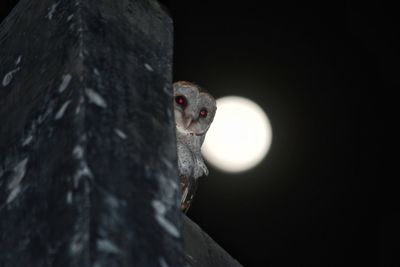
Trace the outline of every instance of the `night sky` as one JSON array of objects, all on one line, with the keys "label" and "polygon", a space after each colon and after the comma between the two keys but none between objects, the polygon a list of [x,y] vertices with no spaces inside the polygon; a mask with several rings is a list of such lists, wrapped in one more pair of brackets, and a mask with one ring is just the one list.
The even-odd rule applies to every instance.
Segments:
[{"label": "night sky", "polygon": [[[169,1],[175,24],[175,48],[174,79],[195,81],[207,88],[217,97],[236,95],[247,97],[261,105],[270,118],[273,129],[273,138],[271,150],[263,162],[253,170],[235,175],[226,174],[211,168],[209,177],[201,179],[198,194],[188,215],[195,221],[221,245],[245,266],[358,266],[369,263],[376,266],[379,259],[381,266],[390,261],[390,246],[386,244],[393,234],[390,230],[378,246],[377,181],[379,132],[381,128],[377,111],[381,109],[380,100],[385,91],[383,86],[390,86],[398,74],[389,69],[397,49],[392,42],[398,32],[388,11],[379,4],[369,6],[312,4],[269,1],[262,6],[254,1],[226,2],[217,6],[199,1],[184,1]],[[399,219],[386,204],[378,209],[392,222]],[[382,251],[378,259],[380,246]]]},{"label": "night sky", "polygon": [[[244,266],[358,266],[369,263],[373,266],[390,266],[396,252],[390,244],[398,236],[399,214],[393,203],[397,201],[394,189],[387,183],[384,196],[378,182],[383,176],[381,161],[381,142],[384,137],[384,125],[379,114],[386,113],[382,101],[388,88],[398,88],[399,72],[395,70],[399,47],[396,42],[398,31],[393,8],[376,3],[362,6],[335,2],[328,4],[295,3],[280,1],[266,1],[262,6],[260,1],[163,1],[175,21],[174,80],[188,80],[202,85],[216,97],[235,95],[250,98],[261,106],[269,116],[273,129],[273,139],[271,149],[262,163],[252,170],[237,174],[226,174],[210,167],[210,175],[200,179],[199,189],[188,216],[196,222],[217,242]],[[1,7],[1,16],[6,15],[10,9]]]}]

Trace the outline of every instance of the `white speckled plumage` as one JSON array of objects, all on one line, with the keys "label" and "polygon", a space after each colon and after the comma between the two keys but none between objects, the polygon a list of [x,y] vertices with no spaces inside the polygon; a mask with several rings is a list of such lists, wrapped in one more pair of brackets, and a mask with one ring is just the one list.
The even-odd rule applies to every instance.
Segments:
[{"label": "white speckled plumage", "polygon": [[204,175],[208,175],[208,171],[201,154],[201,146],[204,141],[206,133],[212,123],[216,110],[216,101],[209,93],[197,85],[189,82],[179,81],[174,84],[174,100],[178,159],[178,170],[180,178],[180,187],[182,192],[181,209],[186,213],[197,189],[197,179]]}]

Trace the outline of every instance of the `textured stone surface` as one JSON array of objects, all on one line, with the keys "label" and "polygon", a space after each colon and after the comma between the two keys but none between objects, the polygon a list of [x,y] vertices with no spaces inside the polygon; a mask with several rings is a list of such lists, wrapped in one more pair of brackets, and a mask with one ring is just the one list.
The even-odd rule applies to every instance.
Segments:
[{"label": "textured stone surface", "polygon": [[84,1],[22,0],[0,26],[0,267],[93,266],[183,266],[182,241],[176,167],[176,154],[171,92],[172,21],[153,0],[90,0]]},{"label": "textured stone surface", "polygon": [[183,221],[183,226],[184,246],[186,263],[191,267],[240,267],[243,266],[233,258],[222,248],[204,232],[202,230],[199,226],[189,219],[188,217],[184,216]]}]

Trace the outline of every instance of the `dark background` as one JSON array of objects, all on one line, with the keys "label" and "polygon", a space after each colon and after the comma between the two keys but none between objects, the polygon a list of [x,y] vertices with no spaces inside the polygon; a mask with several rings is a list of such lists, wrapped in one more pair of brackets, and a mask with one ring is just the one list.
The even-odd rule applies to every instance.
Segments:
[{"label": "dark background", "polygon": [[[201,178],[199,191],[188,215],[235,258],[245,266],[360,266],[367,263],[376,266],[391,266],[397,252],[391,244],[398,239],[399,212],[395,209],[396,191],[389,183],[378,187],[378,180],[384,180],[381,146],[382,139],[386,137],[386,127],[382,119],[388,112],[383,102],[389,89],[398,89],[398,25],[395,21],[395,9],[378,2],[361,5],[338,2],[320,4],[300,2],[269,1],[265,3],[258,1],[161,1],[173,16],[175,27],[174,80],[189,80],[204,86],[216,97],[235,95],[247,97],[257,102],[268,113],[273,129],[273,140],[270,152],[262,163],[250,171],[237,174],[226,174],[211,168],[209,177]],[[2,0],[1,18],[6,16],[16,1]]]}]

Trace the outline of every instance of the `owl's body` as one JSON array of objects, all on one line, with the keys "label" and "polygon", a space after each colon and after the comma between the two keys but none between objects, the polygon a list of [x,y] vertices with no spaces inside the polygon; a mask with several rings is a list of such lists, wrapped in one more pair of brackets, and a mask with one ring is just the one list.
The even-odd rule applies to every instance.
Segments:
[{"label": "owl's body", "polygon": [[180,175],[184,175],[184,176],[197,178],[204,175],[208,175],[208,170],[204,162],[202,157],[200,147],[201,149],[202,142],[201,137],[197,136],[187,135],[177,132],[177,139],[178,161],[178,167]]},{"label": "owl's body", "polygon": [[216,103],[213,97],[198,86],[192,83],[182,81],[174,83],[175,111],[176,133],[177,141],[178,163],[178,170],[180,178],[180,187],[182,192],[181,209],[185,212],[187,211],[193,198],[197,188],[197,179],[204,175],[208,175],[208,170],[203,160],[201,153],[201,146],[205,138],[205,135],[214,117],[216,109]]}]

